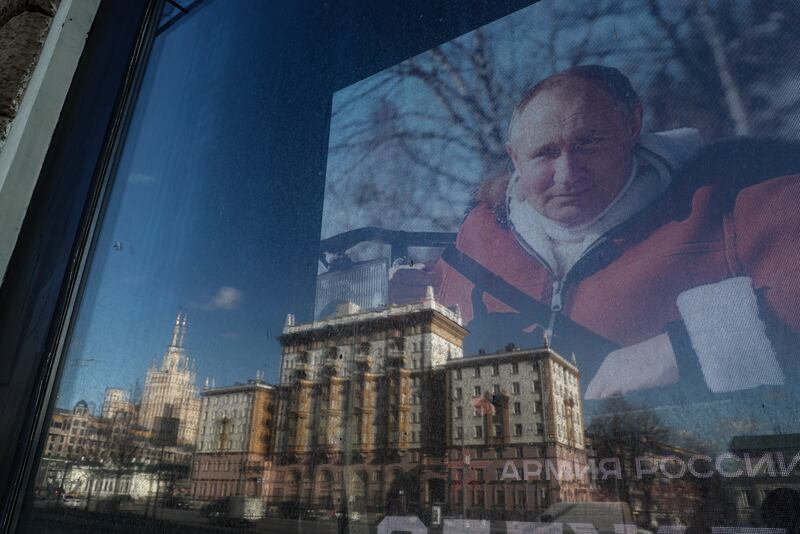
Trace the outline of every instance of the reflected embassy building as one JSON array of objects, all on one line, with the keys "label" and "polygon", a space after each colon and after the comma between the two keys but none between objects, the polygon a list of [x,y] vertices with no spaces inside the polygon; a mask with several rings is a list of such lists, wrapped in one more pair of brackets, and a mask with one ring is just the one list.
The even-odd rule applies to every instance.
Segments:
[{"label": "reflected embassy building", "polygon": [[588,480],[581,476],[550,476],[546,470],[514,477],[503,476],[507,463],[535,462],[560,472],[579,473],[586,464],[578,369],[549,348],[521,350],[511,345],[501,352],[463,358],[463,340],[467,334],[458,309],[449,309],[437,302],[430,287],[422,302],[363,311],[350,302],[340,305],[333,316],[307,324],[296,324],[289,314],[281,339],[283,354],[278,395],[270,502],[276,504],[295,502],[306,508],[337,510],[344,505],[360,511],[420,512],[434,505],[468,506],[475,516],[514,511],[522,515],[539,513],[553,502],[589,500]]}]

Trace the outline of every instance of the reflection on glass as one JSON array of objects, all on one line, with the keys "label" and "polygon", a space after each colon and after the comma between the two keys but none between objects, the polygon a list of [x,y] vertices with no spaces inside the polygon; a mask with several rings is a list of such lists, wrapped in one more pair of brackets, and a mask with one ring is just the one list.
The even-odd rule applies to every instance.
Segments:
[{"label": "reflection on glass", "polygon": [[263,532],[477,531],[708,532],[734,526],[761,532],[798,532],[800,519],[800,429],[798,420],[797,267],[798,129],[797,50],[799,12],[788,3],[743,2],[728,11],[716,3],[629,2],[540,2],[333,93],[323,206],[290,192],[297,184],[269,174],[285,154],[267,151],[272,124],[256,105],[268,77],[251,55],[262,37],[263,6],[205,2],[158,37],[95,252],[34,489],[32,528],[40,521],[70,520],[114,527],[122,519],[143,524],[244,525]]}]

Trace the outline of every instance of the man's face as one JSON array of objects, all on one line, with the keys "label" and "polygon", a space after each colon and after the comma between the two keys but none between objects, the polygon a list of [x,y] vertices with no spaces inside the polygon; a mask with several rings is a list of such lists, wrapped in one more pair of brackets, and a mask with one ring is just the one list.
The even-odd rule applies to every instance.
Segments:
[{"label": "man's face", "polygon": [[626,119],[605,91],[589,83],[572,83],[544,90],[535,96],[522,111],[512,129],[507,148],[520,179],[518,194],[541,214],[565,227],[573,227],[590,221],[603,211],[614,199],[626,182],[631,171],[633,147],[637,141],[641,124],[641,111],[637,110],[632,119]]}]

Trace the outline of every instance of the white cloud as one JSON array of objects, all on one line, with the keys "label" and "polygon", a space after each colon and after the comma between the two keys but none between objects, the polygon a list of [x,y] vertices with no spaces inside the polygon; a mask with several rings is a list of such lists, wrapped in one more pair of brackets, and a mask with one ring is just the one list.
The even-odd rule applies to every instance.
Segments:
[{"label": "white cloud", "polygon": [[197,310],[211,311],[218,310],[233,310],[237,309],[244,299],[244,294],[234,287],[226,286],[221,286],[213,296],[205,302],[190,302],[188,307]]},{"label": "white cloud", "polygon": [[209,304],[212,309],[219,309],[230,310],[238,307],[243,297],[242,292],[232,287],[224,286],[219,288],[216,295],[211,300]]},{"label": "white cloud", "polygon": [[219,310],[232,310],[238,308],[244,297],[243,293],[238,289],[228,286],[223,286],[219,288],[214,296],[206,302],[202,303],[192,303],[190,306],[194,308],[208,311]]}]

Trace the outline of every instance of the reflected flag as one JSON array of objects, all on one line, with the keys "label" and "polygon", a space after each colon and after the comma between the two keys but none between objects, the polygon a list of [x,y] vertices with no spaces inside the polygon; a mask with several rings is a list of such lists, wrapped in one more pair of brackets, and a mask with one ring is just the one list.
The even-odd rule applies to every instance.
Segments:
[{"label": "reflected flag", "polygon": [[493,405],[491,397],[487,392],[482,396],[478,396],[471,399],[470,403],[473,408],[479,409],[482,415],[495,415],[496,411],[494,404]]}]

